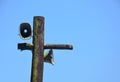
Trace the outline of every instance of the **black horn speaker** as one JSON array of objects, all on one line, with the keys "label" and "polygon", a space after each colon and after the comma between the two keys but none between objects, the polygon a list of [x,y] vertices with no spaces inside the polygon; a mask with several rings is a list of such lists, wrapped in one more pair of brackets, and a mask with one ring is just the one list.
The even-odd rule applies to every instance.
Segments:
[{"label": "black horn speaker", "polygon": [[21,23],[20,26],[20,30],[19,28],[21,38],[24,39],[30,39],[30,38],[32,34],[32,32],[31,27],[29,23]]},{"label": "black horn speaker", "polygon": [[46,53],[44,55],[44,62],[50,63],[50,64],[54,65],[54,59],[53,50],[51,49]]}]

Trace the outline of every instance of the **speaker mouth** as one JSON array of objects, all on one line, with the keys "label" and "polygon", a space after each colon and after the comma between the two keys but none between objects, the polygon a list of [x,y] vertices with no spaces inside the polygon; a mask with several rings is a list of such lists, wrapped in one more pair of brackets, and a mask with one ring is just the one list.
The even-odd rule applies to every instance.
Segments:
[{"label": "speaker mouth", "polygon": [[30,39],[32,35],[31,27],[29,23],[24,23],[20,24],[20,26],[19,30],[20,36],[21,38],[27,40],[25,39]]},{"label": "speaker mouth", "polygon": [[44,62],[49,63],[53,65],[54,65],[54,59],[53,50],[51,49],[46,53],[44,55]]}]

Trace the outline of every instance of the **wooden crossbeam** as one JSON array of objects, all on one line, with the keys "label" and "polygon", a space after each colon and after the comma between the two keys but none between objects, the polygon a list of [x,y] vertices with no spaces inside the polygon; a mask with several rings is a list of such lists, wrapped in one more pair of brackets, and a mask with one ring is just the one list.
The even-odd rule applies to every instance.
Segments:
[{"label": "wooden crossbeam", "polygon": [[[44,49],[59,49],[64,50],[62,49],[71,50],[73,49],[73,46],[68,44],[45,44],[44,47]],[[23,43],[18,43],[18,49],[23,50],[32,50],[33,48],[33,44]]]}]

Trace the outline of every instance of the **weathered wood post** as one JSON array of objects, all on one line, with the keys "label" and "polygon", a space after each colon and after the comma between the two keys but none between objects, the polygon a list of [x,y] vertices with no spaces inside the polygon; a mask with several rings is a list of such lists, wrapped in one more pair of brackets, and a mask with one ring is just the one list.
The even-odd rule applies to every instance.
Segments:
[{"label": "weathered wood post", "polygon": [[44,60],[44,17],[39,16],[35,16],[33,22],[33,29],[34,27],[33,32],[33,47],[34,47],[32,51],[33,55],[32,58],[32,67],[31,78],[31,82],[42,82],[43,78],[43,74]]}]

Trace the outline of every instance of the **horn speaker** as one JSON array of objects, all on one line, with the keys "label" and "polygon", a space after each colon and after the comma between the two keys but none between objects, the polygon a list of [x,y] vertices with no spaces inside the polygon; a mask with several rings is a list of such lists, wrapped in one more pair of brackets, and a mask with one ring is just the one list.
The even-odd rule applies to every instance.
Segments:
[{"label": "horn speaker", "polygon": [[44,62],[50,63],[50,64],[54,65],[54,61],[53,50],[51,48],[46,54],[45,52],[44,58]]}]

